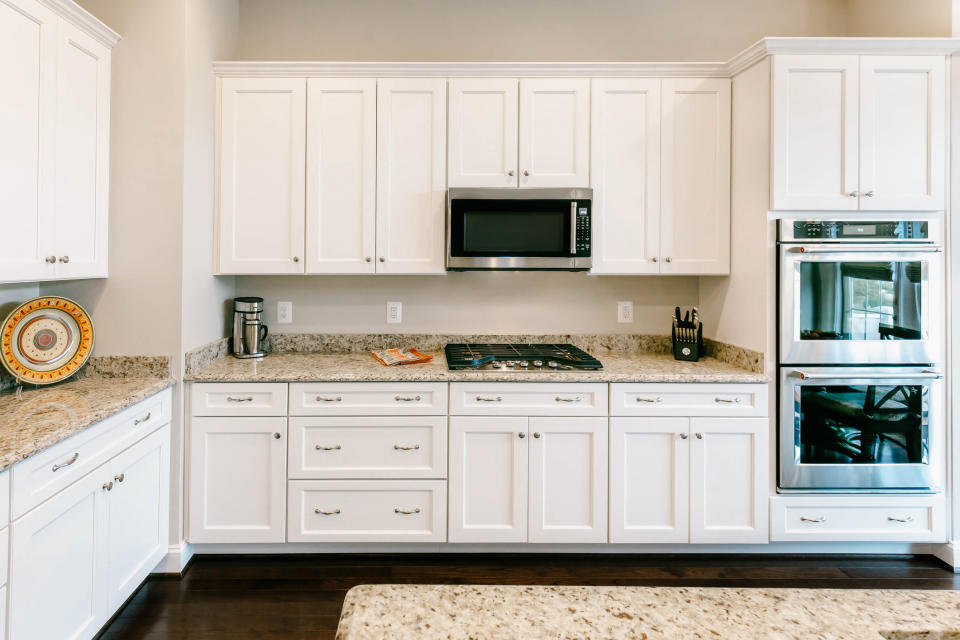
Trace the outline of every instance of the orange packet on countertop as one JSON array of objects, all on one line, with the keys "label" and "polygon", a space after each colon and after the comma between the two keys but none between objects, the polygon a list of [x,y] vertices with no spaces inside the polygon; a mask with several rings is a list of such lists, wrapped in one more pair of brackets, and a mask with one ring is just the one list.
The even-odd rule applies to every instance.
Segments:
[{"label": "orange packet on countertop", "polygon": [[413,348],[405,350],[397,348],[393,348],[382,351],[372,351],[371,355],[385,366],[401,365],[406,364],[414,364],[430,362],[434,356],[424,354]]}]

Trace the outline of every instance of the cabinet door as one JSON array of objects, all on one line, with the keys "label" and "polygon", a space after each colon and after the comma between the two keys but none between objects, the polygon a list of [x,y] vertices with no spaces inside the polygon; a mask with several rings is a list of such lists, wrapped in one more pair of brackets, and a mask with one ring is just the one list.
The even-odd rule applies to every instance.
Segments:
[{"label": "cabinet door", "polygon": [[4,242],[0,257],[0,282],[29,281],[54,277],[54,266],[45,260],[52,252],[50,232],[53,212],[54,127],[56,107],[57,17],[37,0],[0,0],[0,84],[3,88],[3,97],[0,102],[0,192],[3,196],[3,205],[0,209],[0,224],[5,238],[17,240]]},{"label": "cabinet door", "polygon": [[592,417],[588,418],[578,417],[548,418],[530,418],[530,468],[529,543],[607,543],[608,468],[607,418]]},{"label": "cabinet door", "polygon": [[110,50],[67,22],[60,21],[58,42],[56,132],[55,143],[55,192],[54,199],[53,252],[57,257],[56,278],[107,277],[107,256],[109,187]]},{"label": "cabinet door", "polygon": [[685,543],[689,541],[689,419],[678,417],[647,417],[641,418],[610,418],[610,543]]},{"label": "cabinet door", "polygon": [[519,163],[520,175],[519,187],[587,187],[589,183],[589,133],[590,79],[529,79],[520,81]]},{"label": "cabinet door", "polygon": [[333,274],[341,273],[366,274],[374,273],[376,201],[376,79],[353,79],[309,78],[307,88],[306,273]]},{"label": "cabinet door", "polygon": [[219,272],[227,274],[280,274],[303,273],[305,204],[306,80],[302,78],[223,78],[221,84],[219,163]]},{"label": "cabinet door", "polygon": [[104,526],[108,491],[104,484],[110,477],[104,465],[12,523],[9,621],[10,637],[18,640],[83,639],[92,637],[109,616],[106,583],[106,530]]},{"label": "cabinet door", "polygon": [[769,479],[768,422],[766,418],[691,418],[691,438],[690,543],[766,543],[768,539],[768,483]]},{"label": "cabinet door", "polygon": [[827,55],[779,55],[773,57],[772,100],[772,208],[778,210],[856,210],[858,206],[859,177],[858,173],[859,61],[857,56]]},{"label": "cabinet door", "polygon": [[450,542],[527,542],[528,436],[528,417],[450,417],[448,537]]},{"label": "cabinet door", "polygon": [[189,541],[195,543],[218,542],[285,542],[286,474],[286,445],[287,419],[279,417],[239,417],[235,418],[193,418],[191,422],[189,501]]},{"label": "cabinet door", "polygon": [[591,116],[591,184],[594,190],[593,209],[593,228],[594,244],[592,272],[600,274],[640,274],[659,273],[660,215],[660,79],[599,79],[593,81]]},{"label": "cabinet door", "polygon": [[945,58],[941,56],[863,56],[860,60],[860,210],[943,210],[945,205],[945,149],[946,139]]},{"label": "cabinet door", "polygon": [[113,485],[108,495],[107,537],[109,606],[113,612],[132,594],[167,552],[169,508],[169,451],[170,427],[166,426],[150,435],[118,456],[109,464]]},{"label": "cabinet door", "polygon": [[514,79],[475,78],[450,80],[449,113],[449,124],[448,187],[517,187],[518,133],[518,81]]},{"label": "cabinet door", "polygon": [[377,272],[392,274],[445,274],[445,265],[446,81],[442,79],[386,79],[378,81],[377,110]]},{"label": "cabinet door", "polygon": [[729,274],[730,252],[730,171],[731,101],[730,82],[727,78],[663,80],[662,84],[661,249],[661,274]]}]

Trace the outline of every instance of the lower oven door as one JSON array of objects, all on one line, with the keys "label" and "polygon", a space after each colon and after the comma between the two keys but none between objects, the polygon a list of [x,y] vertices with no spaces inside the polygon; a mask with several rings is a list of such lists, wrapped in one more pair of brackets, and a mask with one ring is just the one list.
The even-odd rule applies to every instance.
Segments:
[{"label": "lower oven door", "polygon": [[782,367],[780,374],[780,489],[796,490],[933,490],[937,457],[942,443],[942,374],[929,369],[913,367]]}]

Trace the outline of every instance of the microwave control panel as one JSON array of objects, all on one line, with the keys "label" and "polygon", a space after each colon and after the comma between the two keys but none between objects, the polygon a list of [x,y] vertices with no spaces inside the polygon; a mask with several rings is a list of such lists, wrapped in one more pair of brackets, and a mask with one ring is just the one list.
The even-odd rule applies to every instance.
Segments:
[{"label": "microwave control panel", "polygon": [[588,207],[578,207],[576,225],[576,257],[591,257],[591,219]]}]

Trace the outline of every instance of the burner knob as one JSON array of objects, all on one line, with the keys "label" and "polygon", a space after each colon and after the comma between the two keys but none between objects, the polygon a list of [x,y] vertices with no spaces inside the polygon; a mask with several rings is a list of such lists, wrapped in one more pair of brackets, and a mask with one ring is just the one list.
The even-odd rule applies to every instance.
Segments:
[{"label": "burner knob", "polygon": [[534,366],[539,368],[543,366],[543,361],[539,360],[535,360],[533,363]]},{"label": "burner knob", "polygon": [[523,361],[518,364],[523,368],[525,368],[529,367],[530,363],[527,361]]},{"label": "burner knob", "polygon": [[498,369],[503,367],[503,363],[502,363],[498,361],[494,361],[492,364],[493,367]]},{"label": "burner knob", "polygon": [[549,361],[546,365],[550,368],[556,368],[559,366],[557,362],[555,361]]},{"label": "burner knob", "polygon": [[516,366],[517,362],[518,361],[512,360],[506,362],[506,366],[511,367],[512,367]]}]

